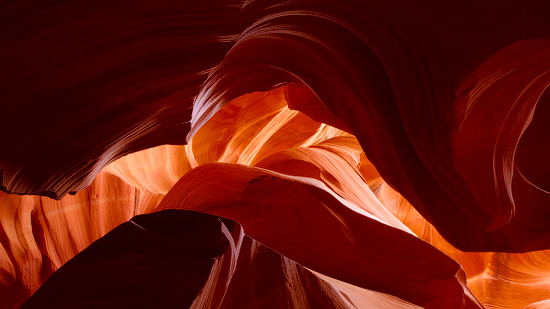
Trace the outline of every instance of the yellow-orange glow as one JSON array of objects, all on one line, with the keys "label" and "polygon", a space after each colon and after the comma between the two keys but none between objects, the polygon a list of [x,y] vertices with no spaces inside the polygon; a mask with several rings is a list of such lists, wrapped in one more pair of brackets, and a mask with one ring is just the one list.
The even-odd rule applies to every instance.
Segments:
[{"label": "yellow-orange glow", "polygon": [[[315,186],[343,200],[343,204],[360,216],[370,218],[424,240],[459,263],[466,275],[468,286],[479,301],[488,308],[545,308],[550,298],[550,250],[518,254],[486,252],[463,252],[453,247],[398,193],[383,180],[368,159],[354,136],[336,128],[317,122],[297,111],[288,108],[288,88],[282,87],[272,91],[248,94],[227,104],[206,123],[186,146],[164,145],[133,153],[115,161],[105,168],[88,188],[58,201],[43,197],[0,194],[0,202],[5,208],[0,214],[0,221],[4,236],[0,245],[0,285],[15,296],[11,302],[5,300],[0,305],[11,306],[19,304],[40,286],[51,274],[79,252],[117,226],[135,215],[153,212],[180,178],[198,166],[216,162],[231,163],[256,167],[311,186]],[[390,295],[356,286],[305,268],[283,256],[283,266],[287,283],[299,286],[291,293],[294,304],[308,303],[301,293],[305,292],[299,272],[309,272],[319,280],[336,291],[333,297],[347,307],[368,308],[372,303],[379,307],[414,308],[418,306]],[[243,240],[242,236],[236,236],[239,241],[231,248],[231,253],[218,262],[194,307],[213,303],[222,265],[236,263]],[[253,246],[261,246],[253,240]]]}]

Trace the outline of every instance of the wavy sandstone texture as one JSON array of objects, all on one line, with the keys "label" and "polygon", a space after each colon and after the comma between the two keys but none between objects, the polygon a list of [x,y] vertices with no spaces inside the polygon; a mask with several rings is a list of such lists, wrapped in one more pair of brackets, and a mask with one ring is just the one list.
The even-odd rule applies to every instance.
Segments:
[{"label": "wavy sandstone texture", "polygon": [[0,3],[0,101],[2,105],[0,169],[0,307],[52,308],[105,307],[275,308],[550,308],[550,295],[550,79],[550,4],[546,1],[301,1],[90,1],[15,1]]}]

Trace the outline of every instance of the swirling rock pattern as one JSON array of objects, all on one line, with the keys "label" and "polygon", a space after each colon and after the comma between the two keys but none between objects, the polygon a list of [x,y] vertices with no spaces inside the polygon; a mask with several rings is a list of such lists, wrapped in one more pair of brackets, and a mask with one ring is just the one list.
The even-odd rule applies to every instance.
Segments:
[{"label": "swirling rock pattern", "polygon": [[[397,307],[458,308],[462,307],[543,308],[548,305],[550,230],[549,102],[550,66],[550,5],[544,1],[498,1],[443,3],[435,1],[181,1],[84,1],[7,2],[0,4],[0,62],[3,145],[0,160],[0,306],[17,307],[27,300],[26,307],[123,304],[229,308],[242,307],[344,308]],[[114,282],[144,292],[137,298],[126,292],[113,293]],[[91,287],[97,285],[96,300],[76,291],[79,283]],[[71,290],[73,297],[57,299],[60,290]],[[173,246],[190,247],[189,252],[171,251]],[[163,263],[158,277],[149,275]],[[173,294],[184,289],[182,298]]]}]

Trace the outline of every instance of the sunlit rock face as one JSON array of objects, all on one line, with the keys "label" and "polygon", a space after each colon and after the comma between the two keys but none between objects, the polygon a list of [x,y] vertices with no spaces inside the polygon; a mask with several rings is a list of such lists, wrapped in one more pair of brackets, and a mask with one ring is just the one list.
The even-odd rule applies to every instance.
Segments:
[{"label": "sunlit rock face", "polygon": [[160,1],[13,2],[1,4],[1,62],[2,146],[0,166],[0,307],[121,307],[270,308],[548,308],[550,300],[550,168],[548,161],[550,138],[550,28],[549,3],[520,1],[471,3],[360,1],[245,1]]}]

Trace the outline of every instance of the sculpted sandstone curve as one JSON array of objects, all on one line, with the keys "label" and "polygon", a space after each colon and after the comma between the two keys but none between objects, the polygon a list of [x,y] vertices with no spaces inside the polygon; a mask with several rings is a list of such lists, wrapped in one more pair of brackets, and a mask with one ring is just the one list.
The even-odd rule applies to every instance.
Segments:
[{"label": "sculpted sandstone curve", "polygon": [[[191,208],[232,218],[234,222],[211,215],[170,212],[184,226],[189,218],[201,218],[206,235],[219,235],[228,242],[194,262],[204,266],[194,283],[183,287],[188,297],[180,300],[172,289],[151,289],[151,300],[165,294],[167,304],[201,307],[264,306],[269,303],[290,307],[358,307],[473,306],[542,308],[548,304],[548,251],[550,247],[550,168],[549,161],[550,73],[550,4],[543,1],[469,1],[463,2],[354,0],[238,1],[65,1],[0,3],[0,93],[2,144],[0,152],[0,245],[0,307],[17,307],[37,291],[27,304],[38,306],[63,289],[76,289],[84,278],[100,283],[112,274],[136,289],[146,289],[126,279],[133,273],[146,282],[149,271],[167,257],[166,275],[154,282],[170,285],[178,280],[168,269],[193,269],[190,265],[170,264],[172,231],[155,240],[139,238],[149,233],[135,225],[135,220],[171,221],[165,212],[135,217],[165,208]],[[122,266],[141,244],[150,249],[165,243],[161,256],[149,252],[152,259],[115,270],[110,261]],[[108,284],[100,302],[116,296]],[[130,303],[140,304],[136,297],[122,293]],[[75,292],[72,305],[87,296]],[[396,250],[386,241],[407,244]],[[333,260],[319,259],[310,252],[330,256]],[[131,233],[120,238],[118,233],[130,226]],[[264,271],[273,283],[260,282]],[[95,263],[90,257],[97,253],[103,258]],[[251,282],[257,282],[249,294],[245,289]],[[147,270],[139,274],[131,269],[135,266]],[[381,243],[367,237],[369,230]]]}]

